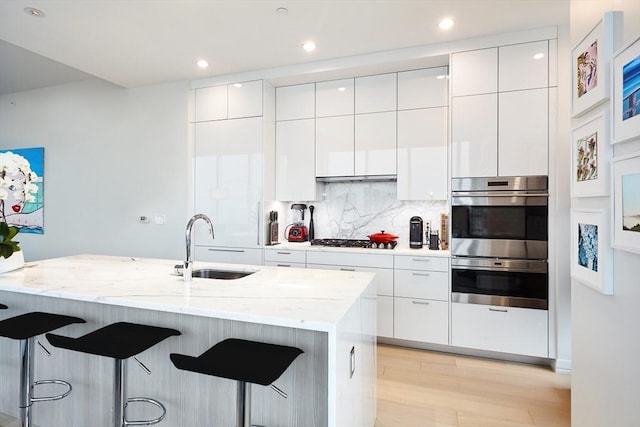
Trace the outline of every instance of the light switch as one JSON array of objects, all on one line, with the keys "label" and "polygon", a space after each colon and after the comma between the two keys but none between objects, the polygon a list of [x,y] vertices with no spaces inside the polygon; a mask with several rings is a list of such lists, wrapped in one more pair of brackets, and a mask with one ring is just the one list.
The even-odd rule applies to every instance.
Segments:
[{"label": "light switch", "polygon": [[161,214],[156,214],[154,219],[154,223],[158,225],[164,225],[166,221],[166,219],[165,215]]}]

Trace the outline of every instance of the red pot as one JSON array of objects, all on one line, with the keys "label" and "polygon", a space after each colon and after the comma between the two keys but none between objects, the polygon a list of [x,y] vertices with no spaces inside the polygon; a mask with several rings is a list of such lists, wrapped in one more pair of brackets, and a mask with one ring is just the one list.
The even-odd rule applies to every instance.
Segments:
[{"label": "red pot", "polygon": [[380,243],[384,244],[389,243],[394,241],[399,237],[392,234],[386,233],[385,234],[384,230],[379,233],[377,233],[367,236],[373,243],[380,244]]}]

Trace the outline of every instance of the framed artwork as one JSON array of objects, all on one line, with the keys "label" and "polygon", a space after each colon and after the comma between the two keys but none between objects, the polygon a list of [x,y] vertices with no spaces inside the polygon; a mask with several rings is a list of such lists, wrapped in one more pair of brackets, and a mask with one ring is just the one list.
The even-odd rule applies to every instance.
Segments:
[{"label": "framed artwork", "polygon": [[44,234],[43,224],[44,198],[44,147],[36,148],[25,148],[6,150],[0,150],[4,162],[10,164],[6,171],[2,172],[2,178],[14,180],[14,189],[6,192],[6,198],[0,201],[0,215],[9,225],[20,228],[20,233]]},{"label": "framed artwork", "polygon": [[613,247],[619,249],[631,252],[640,253],[640,151],[629,155],[614,158],[612,163],[613,173],[613,190],[614,194],[613,203]]},{"label": "framed artwork", "polygon": [[606,12],[603,17],[579,43],[572,49],[572,117],[577,117],[609,99],[609,91],[610,83],[609,79],[610,69],[610,64],[614,49],[621,36],[622,12]]},{"label": "framed artwork", "polygon": [[608,223],[605,210],[591,210],[571,209],[572,240],[571,245],[571,276],[576,280],[604,294],[613,295],[613,276],[612,253],[609,243]]},{"label": "framed artwork", "polygon": [[608,196],[610,188],[609,183],[609,165],[611,148],[608,143],[608,114],[603,112],[572,129],[572,168],[571,197],[578,197]]},{"label": "framed artwork", "polygon": [[617,52],[616,53],[613,60],[613,97],[612,108],[613,114],[612,137],[612,143],[624,142],[636,138],[640,137],[640,36]]}]

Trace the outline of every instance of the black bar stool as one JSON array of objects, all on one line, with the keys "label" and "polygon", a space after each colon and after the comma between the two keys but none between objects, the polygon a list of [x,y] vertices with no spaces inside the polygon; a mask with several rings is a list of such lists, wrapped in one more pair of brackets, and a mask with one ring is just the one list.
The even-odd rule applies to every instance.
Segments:
[{"label": "black bar stool", "polygon": [[0,309],[7,309],[8,307],[6,305],[2,304],[0,304]]},{"label": "black bar stool", "polygon": [[270,386],[282,396],[286,398],[287,394],[272,384],[272,383],[279,378],[290,365],[303,351],[298,348],[246,340],[238,339],[227,339],[215,345],[198,357],[172,353],[170,357],[173,363],[178,369],[231,379],[237,381],[236,422],[236,427],[251,427],[251,400],[250,387],[251,383]]},{"label": "black bar stool", "polygon": [[[33,381],[34,369],[33,351],[36,340],[35,336],[75,323],[85,323],[85,319],[63,315],[41,312],[31,312],[0,321],[0,336],[20,340],[20,356],[21,360],[19,400],[19,418],[21,427],[30,427],[32,424],[31,405],[37,402],[58,400],[67,396],[72,390],[71,384],[61,380],[47,380]],[[42,384],[57,384],[67,386],[67,391],[60,395],[44,397],[33,397],[33,387]],[[38,342],[44,351],[49,352]]]},{"label": "black bar stool", "polygon": [[[161,422],[166,414],[166,409],[162,403],[154,399],[142,397],[127,398],[125,394],[126,390],[126,359],[133,357],[171,336],[182,335],[179,331],[172,329],[125,322],[118,322],[101,328],[83,336],[76,338],[67,337],[49,333],[45,335],[53,346],[90,354],[115,358],[114,387],[114,412],[113,427],[123,427],[133,425],[152,425]],[[126,420],[125,409],[129,402],[145,402],[155,405],[162,411],[162,415],[156,419],[137,421]],[[136,359],[146,372],[151,373],[141,362]]]}]

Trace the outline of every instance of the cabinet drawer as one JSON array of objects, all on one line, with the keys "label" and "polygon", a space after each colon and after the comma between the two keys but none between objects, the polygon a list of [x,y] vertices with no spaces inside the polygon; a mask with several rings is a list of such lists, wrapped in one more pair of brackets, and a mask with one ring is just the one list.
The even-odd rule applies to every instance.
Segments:
[{"label": "cabinet drawer", "polygon": [[316,264],[371,267],[384,268],[393,268],[393,255],[389,254],[358,254],[343,252],[317,251],[307,251],[307,263]]},{"label": "cabinet drawer", "polygon": [[448,344],[448,302],[408,298],[404,298],[394,297],[394,337],[398,339],[402,339],[432,343],[443,344]]},{"label": "cabinet drawer", "polygon": [[548,358],[548,312],[544,310],[457,303],[452,303],[452,345],[494,351]]},{"label": "cabinet drawer", "polygon": [[287,263],[300,263],[304,264],[306,260],[305,251],[284,249],[265,249],[265,261],[269,261]]},{"label": "cabinet drawer", "polygon": [[393,307],[394,303],[393,302],[394,298],[390,296],[377,296],[377,336],[384,337],[393,338]]},{"label": "cabinet drawer", "polygon": [[264,264],[266,266],[292,268],[302,268],[302,269],[306,268],[306,267],[305,263],[285,262],[269,261],[265,261]]},{"label": "cabinet drawer", "polygon": [[449,268],[449,257],[436,257],[414,256],[402,256],[398,255],[394,257],[394,264],[396,269],[417,270],[437,271],[448,272]]},{"label": "cabinet drawer", "polygon": [[376,275],[373,280],[376,286],[377,294],[380,295],[393,296],[393,270],[389,269],[353,266],[345,266],[321,264],[311,264],[307,263],[307,268],[312,269],[337,270],[347,271],[375,273]]},{"label": "cabinet drawer", "polygon": [[262,257],[263,249],[244,248],[218,247],[196,246],[194,258],[196,263],[200,261],[239,264],[262,265]]},{"label": "cabinet drawer", "polygon": [[431,299],[443,301],[448,301],[449,292],[448,291],[448,273],[444,272],[440,272],[416,270],[395,270],[394,275],[395,291],[394,296],[413,298],[418,298]]}]

